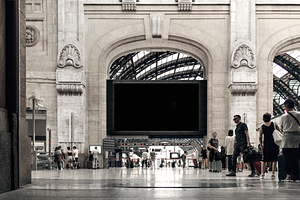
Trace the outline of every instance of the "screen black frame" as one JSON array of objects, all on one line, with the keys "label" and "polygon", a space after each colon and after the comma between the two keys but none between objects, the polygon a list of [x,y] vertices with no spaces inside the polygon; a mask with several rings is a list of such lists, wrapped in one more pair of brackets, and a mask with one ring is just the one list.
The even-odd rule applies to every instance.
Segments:
[{"label": "screen black frame", "polygon": [[[149,81],[139,80],[107,80],[107,98],[106,96],[107,104],[106,114],[107,118],[106,120],[107,128],[107,136],[123,136],[142,135],[144,136],[148,134],[149,138],[154,137],[184,137],[202,137],[207,135],[207,81],[205,80],[196,80],[192,81],[180,80],[154,80]],[[199,123],[199,127],[198,131],[115,131],[114,128],[114,84],[199,84],[199,88],[204,86],[204,93],[199,94],[199,120],[202,123]],[[201,111],[202,112],[206,113],[206,115],[200,115]],[[205,129],[201,124],[205,123]]]}]

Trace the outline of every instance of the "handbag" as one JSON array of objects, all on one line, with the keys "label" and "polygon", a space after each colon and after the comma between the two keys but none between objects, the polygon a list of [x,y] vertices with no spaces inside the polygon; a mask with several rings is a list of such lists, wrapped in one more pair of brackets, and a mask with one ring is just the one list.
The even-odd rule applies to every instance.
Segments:
[{"label": "handbag", "polygon": [[222,159],[221,155],[219,151],[215,151],[215,161],[218,161]]},{"label": "handbag", "polygon": [[262,153],[259,149],[252,146],[248,147],[242,151],[243,157],[245,163],[260,161],[262,161]]},{"label": "handbag", "polygon": [[276,129],[276,126],[274,122],[274,130],[272,134],[273,135],[274,143],[279,146],[281,145],[282,137],[281,133]]}]

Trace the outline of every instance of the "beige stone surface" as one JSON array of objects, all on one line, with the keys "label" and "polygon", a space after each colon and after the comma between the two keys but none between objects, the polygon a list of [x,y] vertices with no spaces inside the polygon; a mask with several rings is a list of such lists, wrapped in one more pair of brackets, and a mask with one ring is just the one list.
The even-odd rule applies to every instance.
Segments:
[{"label": "beige stone surface", "polygon": [[[136,3],[136,12],[122,12],[121,2],[112,0],[61,0],[59,1],[47,1],[40,13],[28,13],[27,24],[36,26],[40,30],[41,40],[36,46],[27,48],[27,95],[34,93],[44,99],[44,103],[47,110],[47,124],[52,126],[54,143],[67,145],[69,137],[69,113],[76,112],[76,140],[81,152],[87,154],[88,146],[94,144],[102,144],[102,139],[106,137],[106,81],[109,76],[109,68],[113,61],[123,55],[141,50],[156,51],[176,51],[190,55],[199,60],[204,66],[204,77],[208,82],[208,137],[214,131],[218,132],[218,137],[222,145],[229,129],[235,127],[232,119],[235,114],[244,115],[248,126],[252,142],[257,142],[256,135],[256,129],[260,123],[262,114],[267,111],[272,112],[273,108],[272,99],[273,90],[272,67],[272,61],[277,52],[283,49],[296,48],[300,38],[299,11],[300,6],[298,0],[229,0],[197,0],[193,2],[191,11],[185,12],[178,12],[178,3],[173,0],[144,0]],[[76,45],[82,55],[83,67],[79,74],[77,69],[65,68],[60,72],[57,68],[57,59],[61,49],[68,43]],[[235,49],[242,44],[246,44],[252,49],[256,62],[255,68],[241,67],[237,69],[231,69],[232,57]],[[56,85],[60,81],[64,81],[70,84],[78,81],[85,84],[84,93],[80,95],[60,95],[56,90]],[[230,84],[254,84],[257,89],[256,94],[232,94],[229,89]],[[159,17],[161,21],[161,38],[152,38],[153,27],[152,22],[153,17]],[[283,7],[283,3],[290,4]]]}]

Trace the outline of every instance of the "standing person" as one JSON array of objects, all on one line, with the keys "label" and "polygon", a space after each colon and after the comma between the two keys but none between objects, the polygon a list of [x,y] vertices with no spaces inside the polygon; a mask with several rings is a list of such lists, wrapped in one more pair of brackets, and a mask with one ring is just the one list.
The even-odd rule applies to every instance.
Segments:
[{"label": "standing person", "polygon": [[151,153],[150,151],[151,163],[152,170],[153,169],[155,169],[155,162],[156,154],[153,148]]},{"label": "standing person", "polygon": [[221,146],[221,152],[220,152],[222,164],[222,169],[224,169],[225,171],[226,167],[226,158],[225,147],[223,146]]},{"label": "standing person", "polygon": [[[262,177],[265,176],[264,172],[266,162],[272,162],[272,173],[271,177],[275,179],[275,171],[277,164],[277,157],[279,153],[279,147],[274,143],[273,132],[275,128],[281,132],[280,128],[279,127],[276,122],[271,122],[271,114],[266,112],[263,116],[263,121],[265,122],[260,128],[259,133],[259,137],[260,147],[263,152],[263,162],[261,162],[261,171]],[[262,143],[262,136],[264,136],[264,140]]]},{"label": "standing person", "polygon": [[77,151],[76,146],[73,146],[73,155],[75,159],[76,165],[74,168],[77,169],[78,165],[78,149]]},{"label": "standing person", "polygon": [[98,154],[100,154],[99,150],[98,150],[96,146],[92,151],[93,159],[93,165],[92,169],[93,169],[97,170],[97,166]]},{"label": "standing person", "polygon": [[228,171],[231,172],[232,170],[232,165],[233,165],[232,161],[232,157],[234,150],[235,141],[235,137],[233,135],[233,130],[229,130],[228,132],[228,136],[226,136],[225,141],[225,154],[227,155],[228,161]]},{"label": "standing person", "polygon": [[144,164],[147,170],[147,161],[148,157],[147,150],[145,150],[142,155],[142,160],[143,158],[142,163],[142,168],[144,168]]},{"label": "standing person", "polygon": [[217,134],[215,131],[212,135],[212,138],[209,140],[208,145],[209,149],[210,147],[209,160],[209,172],[212,172],[212,163],[215,157],[215,154],[218,150],[218,139],[216,139],[217,135]]},{"label": "standing person", "polygon": [[204,171],[205,167],[206,169],[208,165],[207,156],[207,149],[204,147],[202,147],[201,156],[202,154],[202,167]]},{"label": "standing person", "polygon": [[[236,144],[233,155],[233,163],[232,167],[233,167],[232,171],[228,174],[225,175],[227,176],[236,176],[236,170],[237,158],[242,151],[248,147],[251,146],[249,134],[247,125],[246,124],[241,122],[241,118],[240,115],[235,115],[233,120],[236,124],[235,134],[236,136]],[[250,177],[254,177],[256,175],[255,168],[253,162],[250,162],[251,172],[252,173],[248,176]]]},{"label": "standing person", "polygon": [[72,157],[73,152],[70,150],[70,147],[67,147],[67,151],[68,149],[67,154],[67,159],[69,167],[69,168],[73,168]]},{"label": "standing person", "polygon": [[57,164],[57,170],[61,170],[61,157],[60,159],[61,153],[61,149],[60,151],[61,147],[61,146],[57,147],[55,149],[55,161]]},{"label": "standing person", "polygon": [[183,168],[185,168],[186,164],[186,156],[187,158],[186,153],[187,153],[185,150],[184,152],[181,156],[181,157],[183,164]]},{"label": "standing person", "polygon": [[281,128],[283,131],[283,136],[281,144],[281,148],[283,148],[283,154],[285,157],[285,168],[287,175],[288,176],[284,179],[287,181],[291,181],[291,173],[292,171],[295,176],[295,177],[299,177],[299,171],[298,162],[300,159],[300,122],[299,124],[300,118],[300,112],[296,112],[294,109],[294,103],[291,99],[287,99],[284,103],[284,106],[287,113],[281,116]]}]

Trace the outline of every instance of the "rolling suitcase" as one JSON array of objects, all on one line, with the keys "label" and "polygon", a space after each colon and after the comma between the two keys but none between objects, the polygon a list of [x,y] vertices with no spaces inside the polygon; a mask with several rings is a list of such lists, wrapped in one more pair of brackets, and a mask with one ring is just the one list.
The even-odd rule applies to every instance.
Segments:
[{"label": "rolling suitcase", "polygon": [[193,159],[194,167],[194,168],[198,168],[199,166],[198,167],[198,163],[197,159]]},{"label": "rolling suitcase", "polygon": [[213,160],[212,165],[212,171],[215,172],[221,172],[222,168],[222,165],[221,160],[217,161]]},{"label": "rolling suitcase", "polygon": [[[261,161],[258,161],[253,163],[257,174],[260,175],[261,173]],[[266,173],[268,168],[266,167],[268,166],[265,166],[264,173]],[[250,168],[250,165],[251,164],[247,163],[249,166]]]},{"label": "rolling suitcase", "polygon": [[92,161],[87,161],[87,169],[92,169]]}]

